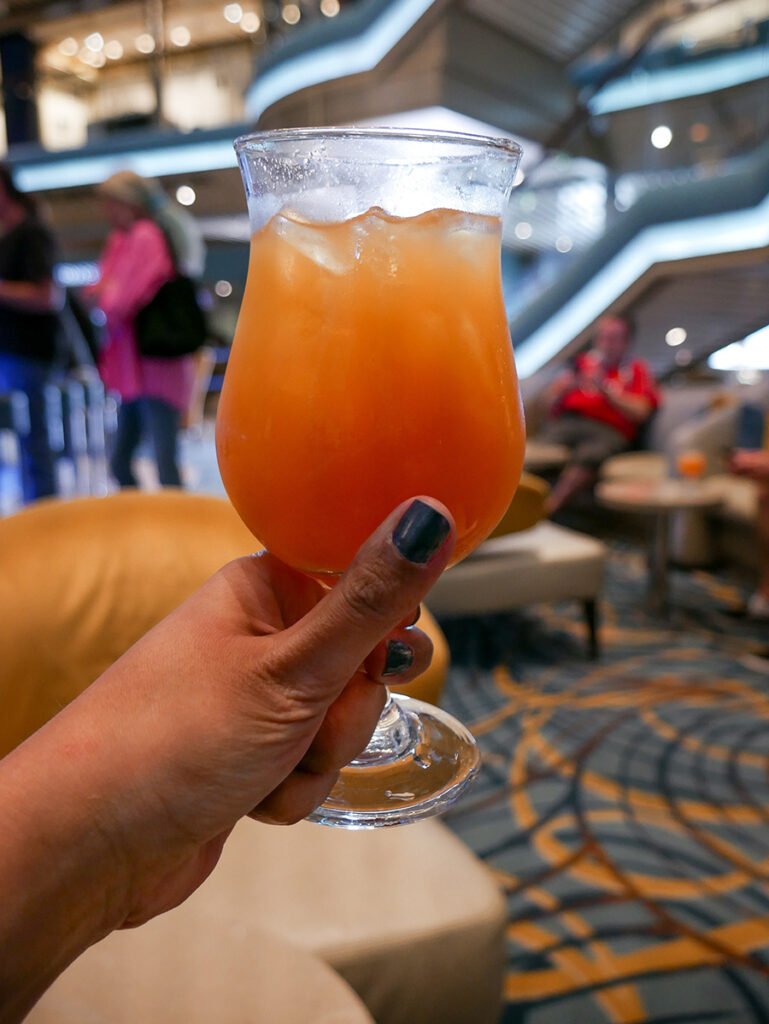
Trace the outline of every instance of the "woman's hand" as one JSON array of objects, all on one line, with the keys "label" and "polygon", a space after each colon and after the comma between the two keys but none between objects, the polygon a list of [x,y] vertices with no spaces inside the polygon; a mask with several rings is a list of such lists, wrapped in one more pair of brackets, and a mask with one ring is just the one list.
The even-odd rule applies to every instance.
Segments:
[{"label": "woman's hand", "polygon": [[735,474],[747,477],[759,483],[769,483],[769,450],[763,449],[737,449],[730,454],[729,461],[729,470]]},{"label": "woman's hand", "polygon": [[230,563],[122,657],[104,675],[0,765],[0,814],[14,840],[0,852],[0,888],[14,895],[0,912],[0,945],[14,951],[0,970],[0,993],[14,974],[23,975],[35,996],[84,948],[114,928],[136,925],[180,903],[214,868],[230,830],[244,814],[282,824],[305,818],[330,792],[340,768],[365,747],[383,705],[385,675],[397,665],[399,683],[425,671],[431,658],[431,641],[410,624],[424,595],[446,565],[454,543],[448,511],[428,498],[403,503],[362,547],[352,565],[331,592],[265,553]]}]

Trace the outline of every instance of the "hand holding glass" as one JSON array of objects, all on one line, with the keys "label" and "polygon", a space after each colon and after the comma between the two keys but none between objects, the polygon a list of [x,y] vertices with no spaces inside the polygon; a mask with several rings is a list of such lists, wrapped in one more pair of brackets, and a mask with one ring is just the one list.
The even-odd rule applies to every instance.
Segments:
[{"label": "hand holding glass", "polygon": [[[248,279],[217,416],[218,459],[227,492],[245,523],[273,554],[295,568],[333,585],[366,537],[403,500],[421,494],[440,499],[457,521],[456,561],[464,557],[489,535],[508,507],[520,477],[524,448],[523,418],[500,282],[501,219],[518,163],[519,148],[509,141],[460,135],[372,129],[302,129],[260,133],[235,143],[249,203],[252,237]],[[347,768],[313,820],[356,828],[408,822],[442,810],[462,792],[477,771],[479,756],[473,739],[462,725],[438,708],[400,696],[389,699],[369,748]]]}]

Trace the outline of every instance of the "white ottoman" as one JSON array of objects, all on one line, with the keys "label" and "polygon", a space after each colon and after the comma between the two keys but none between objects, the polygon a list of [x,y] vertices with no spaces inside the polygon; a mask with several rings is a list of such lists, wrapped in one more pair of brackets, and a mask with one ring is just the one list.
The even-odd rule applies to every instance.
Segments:
[{"label": "white ottoman", "polygon": [[508,611],[535,604],[574,599],[583,603],[588,631],[590,655],[595,658],[598,654],[597,602],[602,586],[608,548],[600,540],[548,521],[543,521],[529,529],[488,540],[463,562],[444,573],[431,590],[426,603],[437,616],[478,615]]}]

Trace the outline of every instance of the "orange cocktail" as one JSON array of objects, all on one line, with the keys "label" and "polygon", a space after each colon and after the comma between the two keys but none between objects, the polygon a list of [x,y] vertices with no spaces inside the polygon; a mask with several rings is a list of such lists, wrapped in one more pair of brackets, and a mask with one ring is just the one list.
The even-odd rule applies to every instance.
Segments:
[{"label": "orange cocktail", "polygon": [[677,470],[681,477],[691,480],[696,480],[703,476],[707,467],[707,463],[705,455],[702,451],[696,450],[681,451],[677,456],[676,461]]},{"label": "orange cocktail", "polygon": [[524,448],[523,420],[500,283],[500,223],[496,217],[440,209],[400,219],[375,208],[342,223],[314,223],[282,210],[253,236],[247,284],[218,413],[217,440],[219,463],[227,492],[242,518],[271,552],[295,567],[315,574],[344,571],[360,544],[400,501],[419,493],[439,498],[451,509],[457,523],[456,559],[463,557],[487,536],[505,512],[520,478]]}]

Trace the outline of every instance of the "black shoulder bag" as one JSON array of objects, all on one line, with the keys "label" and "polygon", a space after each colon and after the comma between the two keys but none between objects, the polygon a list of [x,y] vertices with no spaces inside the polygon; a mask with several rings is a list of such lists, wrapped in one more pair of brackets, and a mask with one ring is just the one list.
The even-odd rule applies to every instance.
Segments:
[{"label": "black shoulder bag", "polygon": [[[153,358],[175,358],[194,353],[205,345],[208,336],[206,318],[198,300],[197,289],[194,280],[177,271],[177,275],[162,286],[148,304],[139,311],[135,319],[135,333],[138,350],[142,356]],[[173,248],[168,244],[173,257]]]}]

